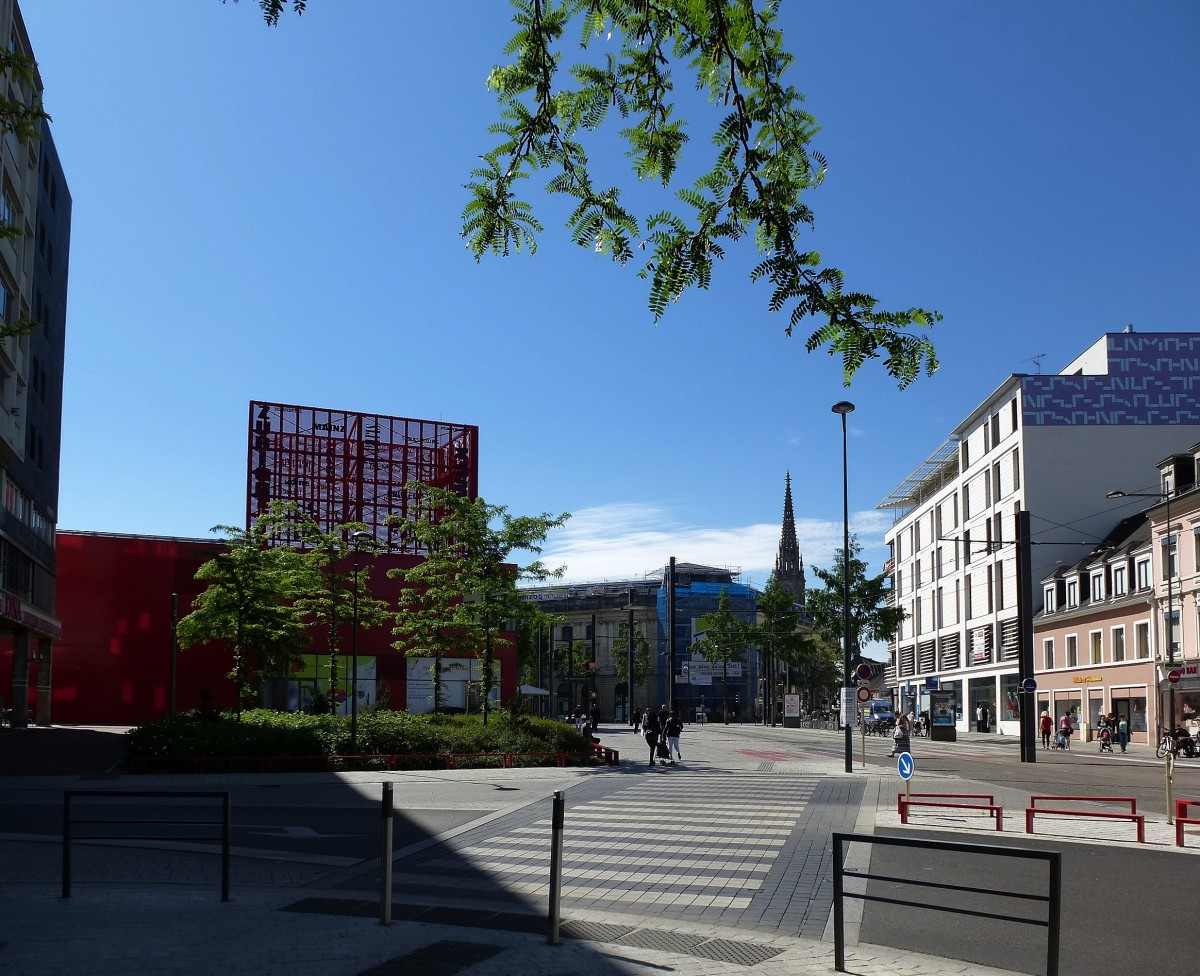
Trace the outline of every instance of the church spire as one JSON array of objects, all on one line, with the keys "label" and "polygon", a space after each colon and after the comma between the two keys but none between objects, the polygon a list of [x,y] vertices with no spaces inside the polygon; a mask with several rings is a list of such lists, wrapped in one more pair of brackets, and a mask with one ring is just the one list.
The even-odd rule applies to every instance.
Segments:
[{"label": "church spire", "polygon": [[794,597],[797,604],[801,605],[805,604],[805,591],[806,587],[803,563],[796,534],[789,471],[786,476],[783,518],[780,542],[775,567],[775,574],[778,581]]}]

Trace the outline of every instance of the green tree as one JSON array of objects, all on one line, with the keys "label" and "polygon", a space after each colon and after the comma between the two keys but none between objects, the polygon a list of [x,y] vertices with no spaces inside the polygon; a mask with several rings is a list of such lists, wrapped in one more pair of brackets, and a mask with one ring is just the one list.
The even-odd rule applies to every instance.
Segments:
[{"label": "green tree", "polygon": [[247,531],[233,526],[215,526],[212,531],[224,533],[223,550],[198,568],[195,578],[207,582],[207,587],[195,600],[191,612],[178,622],[177,637],[182,648],[215,641],[225,642],[233,653],[233,667],[228,676],[235,681],[237,715],[251,692],[249,677],[286,674],[310,638],[300,609],[294,602],[309,583],[310,568],[304,556],[292,548],[276,544],[290,533],[291,517],[282,506],[274,506]]},{"label": "green tree", "polygon": [[815,641],[809,628],[805,626],[803,614],[792,593],[781,584],[773,572],[764,590],[757,600],[757,620],[751,636],[761,655],[760,675],[763,679],[763,719],[775,726],[776,717],[774,676],[780,664],[800,665],[808,655],[815,652]]},{"label": "green tree", "polygon": [[[849,583],[850,624],[849,643],[851,660],[860,656],[863,642],[887,642],[893,639],[905,615],[902,608],[888,605],[890,589],[887,574],[868,577],[866,563],[858,557],[862,549],[855,536],[850,536]],[[839,548],[835,553],[833,569],[828,570],[814,569],[814,573],[823,584],[824,588],[808,590],[806,608],[812,617],[814,629],[830,644],[841,648],[843,634],[845,565],[844,550]]]},{"label": "green tree", "polygon": [[733,662],[743,663],[755,630],[753,625],[739,617],[726,588],[722,587],[719,595],[717,610],[698,619],[697,626],[703,635],[691,645],[692,651],[700,654],[705,661],[722,667],[722,688],[724,723],[729,724],[729,681],[728,674],[729,664]]},{"label": "green tree", "polygon": [[518,583],[546,579],[561,573],[547,569],[539,560],[522,566],[509,561],[513,552],[526,551],[538,555],[548,531],[565,523],[569,515],[509,516],[507,508],[414,482],[405,487],[422,498],[421,510],[410,520],[395,519],[392,523],[403,539],[415,542],[427,555],[415,566],[388,572],[405,580],[396,615],[396,646],[408,655],[433,657],[434,710],[440,710],[442,661],[450,651],[467,651],[483,662],[483,706],[486,725],[494,679],[494,648],[499,631],[531,624],[536,610],[521,596]]},{"label": "green tree", "polygon": [[[656,320],[690,288],[708,289],[717,263],[736,242],[751,240],[759,255],[750,279],[770,283],[769,310],[786,313],[786,335],[811,316],[819,323],[806,340],[806,351],[823,348],[840,357],[846,385],[867,359],[879,359],[901,388],[938,367],[936,352],[926,332],[942,316],[922,307],[884,311],[874,296],[847,285],[846,275],[801,242],[816,220],[804,197],[824,181],[827,160],[811,145],[820,128],[786,75],[794,62],[777,21],[781,0],[511,0],[517,31],[503,49],[507,62],[493,67],[487,83],[500,100],[499,120],[489,130],[499,139],[471,175],[462,233],[475,257],[535,249],[542,226],[529,202],[517,194],[521,180],[544,175],[546,191],[569,202],[568,230],[574,243],[626,265],[638,257],[640,277],[649,282],[649,308]],[[679,172],[700,173],[665,206],[656,198],[639,214],[621,198],[622,187],[594,182],[588,145],[611,115],[616,117],[639,196],[657,183],[666,196]],[[711,132],[692,141],[687,122],[676,109],[675,74],[706,95],[713,110]],[[259,0],[267,23],[277,25],[288,0]],[[684,156],[686,150],[705,151],[711,154],[702,164]],[[303,13],[308,0],[291,0],[293,11]]]},{"label": "green tree", "polygon": [[[591,661],[591,645],[589,640],[577,639],[570,641],[559,640],[554,643],[552,658],[552,669],[557,678],[557,685],[561,686],[564,681],[568,684],[572,706],[580,705],[580,688],[587,689],[589,671],[588,665]],[[556,698],[561,694],[560,687],[555,687]]]},{"label": "green tree", "polygon": [[[632,713],[634,687],[644,684],[653,673],[653,665],[650,646],[640,628],[636,628],[631,632],[627,623],[620,623],[616,638],[611,647],[611,657],[618,680],[627,686],[627,709]],[[630,671],[630,663],[632,659],[632,675]]]},{"label": "green tree", "polygon": [[355,533],[367,532],[366,524],[353,522],[339,525],[330,533],[323,533],[316,521],[305,513],[297,512],[291,527],[293,539],[298,539],[305,556],[307,571],[302,589],[295,599],[296,606],[311,625],[326,631],[328,643],[329,710],[335,713],[338,703],[334,693],[340,686],[339,661],[341,653],[341,630],[347,625],[353,625],[357,610],[357,626],[366,629],[386,623],[391,617],[388,605],[372,595],[370,585],[371,561],[359,560],[356,574],[352,555],[357,544],[361,551],[369,554],[378,550],[374,538],[365,543],[355,538]]}]

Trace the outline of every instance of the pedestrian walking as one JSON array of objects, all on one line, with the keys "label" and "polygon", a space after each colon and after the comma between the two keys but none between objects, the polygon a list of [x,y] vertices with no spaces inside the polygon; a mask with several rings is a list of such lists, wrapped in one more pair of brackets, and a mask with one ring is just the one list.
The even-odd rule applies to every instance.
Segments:
[{"label": "pedestrian walking", "polygon": [[1062,738],[1064,742],[1064,748],[1070,750],[1070,742],[1073,730],[1070,713],[1068,712],[1063,714],[1059,722],[1059,734]]},{"label": "pedestrian walking", "polygon": [[1050,750],[1050,741],[1053,728],[1053,722],[1047,710],[1043,710],[1040,719],[1040,730],[1043,749]]},{"label": "pedestrian walking", "polygon": [[647,706],[642,717],[641,732],[649,748],[649,766],[654,766],[660,733],[657,716],[653,714],[649,706]]},{"label": "pedestrian walking", "polygon": [[680,738],[684,723],[676,713],[670,717],[666,723],[665,730],[668,753],[671,757],[670,761],[673,765],[676,760],[682,761],[682,756],[680,748]]},{"label": "pedestrian walking", "polygon": [[1127,747],[1129,740],[1129,726],[1127,718],[1123,716],[1118,720],[1117,727],[1117,736],[1122,754],[1126,752]]},{"label": "pedestrian walking", "polygon": [[902,714],[898,718],[893,731],[893,748],[888,757],[893,757],[911,750],[911,730],[908,717]]}]

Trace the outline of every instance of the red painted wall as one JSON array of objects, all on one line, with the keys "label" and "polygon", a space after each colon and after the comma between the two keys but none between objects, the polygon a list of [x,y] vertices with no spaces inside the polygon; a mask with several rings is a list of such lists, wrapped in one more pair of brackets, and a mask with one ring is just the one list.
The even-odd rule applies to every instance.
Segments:
[{"label": "red painted wall", "polygon": [[[218,550],[213,541],[64,532],[57,534],[57,616],[63,621],[63,637],[53,645],[51,718],[54,724],[137,725],[168,713],[171,651],[172,593],[178,593],[178,616],[185,616],[200,588],[193,576],[199,566]],[[199,646],[177,654],[176,709],[186,711],[199,706],[202,688],[211,693],[216,707],[232,707],[231,656],[224,648]],[[402,708],[406,698],[406,658],[393,647],[390,625],[359,631],[359,655],[378,658],[378,677],[388,682],[394,707]],[[370,586],[376,596],[394,606],[402,583],[388,578],[385,570],[414,564],[414,557],[386,555],[362,558],[372,563]],[[501,663],[501,699],[506,702],[516,694],[517,670],[512,644],[498,645],[496,656]],[[0,652],[0,687],[11,688],[11,641]],[[326,637],[315,634],[310,653],[326,652]],[[344,654],[350,650],[351,637],[349,624],[340,638]],[[31,700],[37,684],[31,667]]]}]

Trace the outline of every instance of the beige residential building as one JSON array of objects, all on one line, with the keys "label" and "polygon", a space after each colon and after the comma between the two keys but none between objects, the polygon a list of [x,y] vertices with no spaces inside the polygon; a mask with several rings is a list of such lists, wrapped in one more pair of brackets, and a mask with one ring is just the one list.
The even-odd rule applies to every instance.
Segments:
[{"label": "beige residential building", "polygon": [[1011,375],[948,432],[946,440],[877,507],[898,513],[886,537],[891,550],[892,598],[907,614],[891,651],[891,682],[900,708],[924,710],[931,689],[955,693],[958,728],[1016,735],[1019,731],[1021,624],[1018,602],[1017,515],[1028,512],[1031,527],[1030,578],[1034,589],[1030,615],[1042,608],[1037,582],[1092,550],[1119,519],[1142,509],[1150,499],[1107,499],[1108,492],[1122,488],[1135,492],[1152,478],[1155,463],[1179,444],[1200,441],[1200,332],[1125,332],[1104,334],[1057,374]]}]

